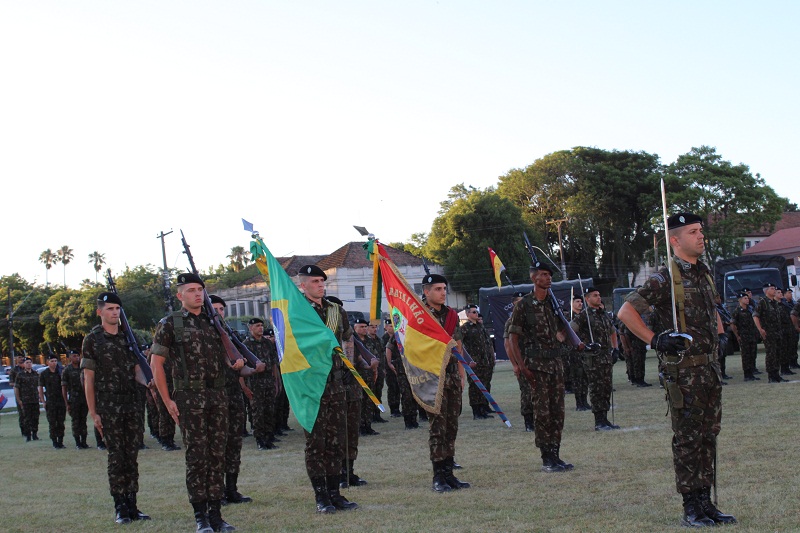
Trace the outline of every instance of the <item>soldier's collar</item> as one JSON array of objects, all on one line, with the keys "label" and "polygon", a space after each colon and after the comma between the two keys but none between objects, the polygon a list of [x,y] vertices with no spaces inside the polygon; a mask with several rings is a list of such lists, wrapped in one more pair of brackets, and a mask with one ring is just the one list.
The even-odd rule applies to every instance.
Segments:
[{"label": "soldier's collar", "polygon": [[687,261],[684,260],[677,256],[673,256],[673,258],[675,262],[681,269],[681,270],[686,271],[690,270],[692,266],[692,264]]}]

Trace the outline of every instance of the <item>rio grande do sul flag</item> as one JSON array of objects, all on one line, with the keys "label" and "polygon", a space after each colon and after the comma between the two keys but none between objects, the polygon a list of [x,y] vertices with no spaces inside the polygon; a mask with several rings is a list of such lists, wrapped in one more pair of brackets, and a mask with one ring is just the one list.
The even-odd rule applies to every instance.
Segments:
[{"label": "rio grande do sul flag", "polygon": [[500,259],[491,247],[488,247],[490,258],[494,274],[498,287],[502,286],[500,277],[505,268]]},{"label": "rio grande do sul flag", "polygon": [[440,412],[445,369],[448,363],[452,349],[456,344],[417,296],[389,257],[385,248],[376,241],[372,241],[370,253],[378,257],[379,270],[374,271],[373,276],[380,276],[387,299],[395,337],[412,391],[414,398],[428,411],[435,414]]}]

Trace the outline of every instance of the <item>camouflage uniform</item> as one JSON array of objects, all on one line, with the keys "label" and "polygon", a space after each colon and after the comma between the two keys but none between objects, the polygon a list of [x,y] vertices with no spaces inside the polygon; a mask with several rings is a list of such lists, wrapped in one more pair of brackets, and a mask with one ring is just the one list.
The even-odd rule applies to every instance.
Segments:
[{"label": "camouflage uniform", "polygon": [[754,378],[755,360],[757,348],[758,332],[752,315],[747,307],[738,306],[732,314],[732,324],[735,325],[740,344],[743,372],[746,379],[750,379]]},{"label": "camouflage uniform", "polygon": [[555,337],[560,328],[552,303],[552,297],[548,295],[543,301],[536,300],[535,291],[524,296],[514,307],[510,320],[509,333],[519,335],[523,360],[526,367],[534,376],[532,390],[535,425],[535,445],[541,450],[543,455],[556,451],[560,446],[565,416],[564,397],[565,393],[562,358],[562,346]]},{"label": "camouflage uniform", "polygon": [[[631,383],[640,383],[644,382],[645,372],[645,364],[647,349],[647,344],[635,335],[622,323],[619,331],[620,335],[625,335],[629,342],[630,348],[630,353],[626,355],[626,366],[628,370],[628,375]],[[645,317],[642,318],[646,321]]]},{"label": "camouflage uniform", "polygon": [[[14,365],[8,372],[9,381],[9,385],[13,388],[15,387],[15,382],[17,374],[25,369],[18,365]],[[23,417],[20,411],[20,416],[18,416],[18,424],[21,432],[23,436],[25,436],[24,423],[25,425],[24,415]]]},{"label": "camouflage uniform", "polygon": [[[533,391],[530,383],[520,371],[517,379],[520,390],[520,413],[524,418],[529,415],[531,416],[534,414],[533,399]],[[511,324],[511,319],[509,318],[505,323],[503,336],[504,340],[509,338],[509,331]]]},{"label": "camouflage uniform", "polygon": [[[606,413],[610,408],[613,366],[611,353],[612,347],[612,335],[615,330],[611,320],[602,308],[594,309],[587,305],[582,313],[576,316],[572,322],[572,328],[586,345],[590,344],[592,337],[596,343],[600,345],[600,352],[595,354],[585,351],[583,363],[589,380],[590,398],[593,413]],[[591,320],[591,329],[592,335],[589,334],[589,320]]]},{"label": "camouflage uniform", "polygon": [[[394,416],[400,412],[401,396],[398,375],[394,372],[387,370],[385,372],[385,382],[387,390],[387,401],[390,411]],[[390,341],[395,337],[387,332],[383,335],[382,340],[383,348],[382,352],[385,360],[386,347],[390,347]],[[394,359],[392,359],[392,363],[394,366]]]},{"label": "camouflage uniform", "polygon": [[108,452],[108,475],[111,496],[118,496],[138,493],[138,459],[139,443],[143,430],[140,407],[137,397],[135,368],[138,363],[136,356],[129,350],[124,334],[120,330],[116,335],[107,332],[98,324],[83,338],[81,368],[94,371],[95,411],[100,417],[103,428],[103,439]]},{"label": "camouflage uniform", "polygon": [[280,366],[278,366],[278,378],[281,384],[280,390],[276,398],[275,407],[275,423],[274,427],[278,430],[289,430],[288,421],[290,410],[290,406],[285,389],[282,385],[282,376],[280,370]]},{"label": "camouflage uniform", "polygon": [[[380,401],[382,401],[382,395],[385,378],[386,369],[385,360],[385,348],[380,338],[367,335],[364,345],[375,355],[379,362],[377,372],[377,376],[371,388],[376,397]],[[372,420],[376,420],[380,416],[380,412],[369,397],[363,391],[363,406],[364,412],[369,411],[371,414]]]},{"label": "camouflage uniform", "polygon": [[781,326],[781,349],[779,361],[781,374],[786,374],[790,373],[790,366],[797,354],[794,339],[795,328],[791,320],[791,309],[784,299],[777,303]]},{"label": "camouflage uniform", "polygon": [[402,408],[402,413],[407,429],[418,427],[417,420],[418,405],[413,397],[412,390],[406,372],[396,341],[396,337],[390,337],[388,345],[392,354],[392,363],[396,371],[396,375]]},{"label": "camouflage uniform", "polygon": [[[473,370],[489,392],[491,392],[491,381],[495,362],[493,346],[487,333],[482,324],[469,321],[461,326],[462,343],[464,348],[477,364]],[[490,407],[487,399],[470,378],[469,383],[469,402],[474,411],[488,412]]]},{"label": "camouflage uniform", "polygon": [[[168,411],[159,393],[156,400],[159,416],[158,434],[161,440],[162,444],[166,445],[174,443],[175,431],[176,427],[175,422]],[[174,384],[172,374],[172,363],[167,359],[164,360],[163,366],[170,398],[174,398]]]},{"label": "camouflage uniform", "polygon": [[71,424],[72,434],[76,441],[76,445],[84,444],[87,436],[87,426],[86,421],[88,414],[88,409],[83,384],[81,380],[81,371],[80,367],[75,367],[70,364],[64,368],[61,375],[62,385],[66,387],[69,406],[69,412],[71,419]]},{"label": "camouflage uniform", "polygon": [[780,380],[779,371],[780,360],[779,362],[781,345],[780,338],[782,334],[778,306],[777,302],[764,296],[759,302],[753,315],[758,318],[767,336],[763,340],[765,348],[765,364],[767,373],[771,381]]},{"label": "camouflage uniform", "polygon": [[[721,379],[717,356],[718,340],[715,301],[716,292],[707,266],[698,261],[696,266],[673,256],[681,277],[685,295],[685,314],[686,331],[693,339],[685,356],[663,356],[668,365],[661,364],[669,390],[671,379],[677,386],[669,396],[673,433],[672,446],[677,492],[685,494],[710,488],[714,479],[714,462],[717,436],[720,432],[721,416]],[[671,280],[666,267],[662,268],[648,279],[643,286],[628,296],[627,300],[639,314],[646,313],[652,305],[662,324],[672,324]]]},{"label": "camouflage uniform", "polygon": [[[177,404],[182,439],[185,445],[186,481],[190,503],[199,503],[223,499],[226,437],[228,426],[228,400],[225,394],[225,380],[224,369],[228,366],[227,355],[217,332],[203,309],[197,316],[183,309],[162,319],[157,326],[150,352],[171,361],[174,386],[173,401]],[[181,339],[176,339],[176,317],[183,325]]]},{"label": "camouflage uniform", "polygon": [[243,433],[245,422],[244,399],[239,379],[239,371],[225,366],[225,389],[228,407],[228,416],[227,439],[225,449],[225,466],[224,471],[226,475],[238,476],[240,470]]},{"label": "camouflage uniform", "polygon": [[[358,456],[358,450],[360,430],[362,419],[362,402],[363,389],[352,374],[350,370],[344,368],[342,379],[345,391],[346,401],[346,440],[344,446],[344,464],[346,465],[348,461],[355,461]],[[351,361],[362,377],[369,385],[371,380],[372,371],[361,362],[361,358],[358,354],[358,350],[356,348],[356,361]]]},{"label": "camouflage uniform", "polygon": [[21,409],[22,430],[23,434],[27,437],[38,439],[37,435],[38,433],[40,406],[39,402],[38,389],[39,376],[36,371],[31,370],[30,372],[23,370],[16,373],[14,387],[18,390]]},{"label": "camouflage uniform", "polygon": [[258,340],[250,335],[244,342],[248,349],[266,365],[266,371],[259,373],[255,373],[249,376],[250,388],[253,394],[252,402],[253,412],[253,432],[257,442],[265,444],[274,440],[275,426],[275,402],[276,394],[273,368],[277,363],[277,350],[272,341],[264,337]]},{"label": "camouflage uniform", "polygon": [[47,367],[39,376],[39,386],[44,388],[46,402],[45,406],[47,418],[49,425],[49,435],[51,440],[58,440],[63,439],[65,430],[66,406],[64,402],[61,390],[61,376],[58,371],[52,372]]},{"label": "camouflage uniform", "polygon": [[[794,338],[793,351],[793,355],[792,368],[798,368],[798,355],[797,350],[798,342],[800,342],[800,332],[795,328],[793,332]],[[800,320],[800,301],[794,305],[794,306],[789,316],[793,316]]]}]

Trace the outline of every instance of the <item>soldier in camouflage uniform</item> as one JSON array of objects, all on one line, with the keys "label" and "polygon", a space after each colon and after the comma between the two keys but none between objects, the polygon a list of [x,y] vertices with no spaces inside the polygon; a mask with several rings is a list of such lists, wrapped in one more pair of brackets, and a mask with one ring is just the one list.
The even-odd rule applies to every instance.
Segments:
[{"label": "soldier in camouflage uniform", "polygon": [[[721,428],[721,379],[716,350],[723,327],[714,305],[715,288],[708,267],[699,260],[705,248],[700,217],[686,213],[671,216],[667,222],[669,242],[675,252],[669,269],[665,266],[651,276],[643,286],[630,294],[618,314],[619,319],[638,337],[653,346],[659,355],[670,407],[673,433],[672,446],[677,491],[682,495],[684,512],[681,523],[685,526],[700,527],[737,522],[733,516],[721,513],[711,501],[710,494],[715,478],[716,440]],[[680,336],[670,336],[671,330],[655,333],[648,328],[640,316],[649,310],[652,305],[662,324],[672,324],[675,311],[680,330],[693,338],[692,342]],[[671,301],[671,282],[674,278],[675,301]]]},{"label": "soldier in camouflage uniform", "polygon": [[418,410],[418,405],[413,396],[410,384],[408,380],[406,372],[397,344],[396,338],[392,335],[388,340],[386,351],[386,360],[391,374],[395,375],[397,380],[404,422],[406,431],[419,428],[417,416]]},{"label": "soldier in camouflage uniform", "polygon": [[62,395],[61,386],[61,377],[57,366],[59,359],[55,354],[48,358],[48,368],[43,371],[39,376],[39,396],[40,402],[44,405],[49,426],[49,435],[55,449],[64,449],[63,441],[65,428],[66,405]]},{"label": "soldier in camouflage uniform", "polygon": [[[180,427],[185,448],[186,484],[198,531],[228,531],[234,529],[221,516],[221,501],[224,495],[225,451],[228,427],[228,401],[225,391],[225,369],[230,363],[220,337],[204,307],[205,295],[204,283],[197,274],[185,273],[177,277],[177,297],[182,303],[182,309],[163,318],[157,326],[151,349],[155,382],[169,414]],[[166,359],[171,362],[175,390],[171,397],[167,384],[164,366]],[[233,365],[234,370],[240,370],[245,362],[239,358]]]},{"label": "soldier in camouflage uniform", "polygon": [[[458,430],[458,421],[461,411],[463,380],[458,362],[454,356],[450,355],[445,371],[440,414],[428,414],[429,424],[429,441],[430,457],[433,467],[433,478],[432,487],[434,491],[441,492],[469,488],[470,484],[457,479],[453,473],[454,465],[455,446]],[[462,334],[458,327],[458,313],[445,304],[447,296],[447,281],[445,277],[437,274],[429,274],[424,277],[422,283],[425,304],[432,315],[461,348]]]},{"label": "soldier in camouflage uniform", "polygon": [[797,354],[794,339],[795,330],[791,320],[791,315],[792,307],[783,296],[783,291],[777,288],[775,298],[779,314],[781,326],[781,349],[779,361],[781,375],[794,375],[795,373],[789,368]]},{"label": "soldier in camouflage uniform", "polygon": [[36,372],[32,370],[32,359],[25,356],[22,369],[15,374],[14,388],[18,409],[22,423],[22,431],[26,441],[39,440],[38,436],[39,414],[39,403],[38,388],[39,376]]},{"label": "soldier in camouflage uniform", "polygon": [[385,373],[385,382],[387,389],[387,401],[389,408],[391,417],[395,418],[403,416],[400,410],[401,400],[401,396],[397,373],[392,358],[393,353],[390,347],[390,340],[394,338],[391,319],[384,319],[384,332],[382,339],[384,356],[383,360],[387,370]]},{"label": "soldier in camouflage uniform", "polygon": [[794,369],[800,369],[800,365],[798,365],[798,345],[800,342],[800,333],[796,327],[793,317],[793,313],[796,308],[797,304],[793,298],[793,290],[788,288],[784,293],[786,303],[790,311],[790,321],[792,325],[791,331],[792,335],[790,339],[789,357],[790,359],[789,368]]},{"label": "soldier in camouflage uniform", "polygon": [[[526,432],[534,432],[534,416],[533,393],[532,388],[530,383],[514,360],[509,356],[513,370],[517,380],[520,391],[520,413],[523,418]],[[504,330],[503,337],[506,354],[510,354],[509,338],[510,334],[511,318],[510,315],[504,326]],[[515,292],[512,301],[512,307],[524,297],[524,293],[520,292]]]},{"label": "soldier in camouflage uniform", "polygon": [[736,338],[741,350],[742,367],[744,375],[744,381],[750,381],[761,380],[754,374],[755,366],[755,359],[757,347],[758,332],[752,315],[749,309],[749,298],[746,292],[740,292],[738,295],[739,304],[732,314],[731,329]]},{"label": "soldier in camouflage uniform", "polygon": [[[582,353],[567,343],[565,343],[566,356],[570,361],[569,370],[571,374],[571,380],[576,406],[576,411],[590,411],[592,408],[587,398],[589,390],[589,379],[584,364],[584,358]],[[583,295],[575,295],[572,301],[572,316],[576,317],[583,311],[584,303]]]},{"label": "soldier in camouflage uniform", "polygon": [[[647,344],[633,334],[623,323],[620,323],[619,332],[619,339],[620,343],[626,350],[625,359],[627,371],[631,384],[640,387],[648,387],[652,385],[644,381],[645,371],[645,364],[647,348]],[[642,319],[647,321],[647,315]]]},{"label": "soldier in camouflage uniform", "polygon": [[764,286],[765,296],[760,300],[753,315],[754,321],[764,343],[765,349],[765,364],[769,383],[777,383],[785,381],[779,374],[780,366],[779,360],[781,345],[781,328],[778,304],[774,300],[776,285],[767,282]]},{"label": "soldier in camouflage uniform", "polygon": [[115,504],[115,522],[119,524],[129,523],[133,520],[150,520],[137,506],[137,495],[139,487],[138,460],[139,443],[143,430],[140,408],[137,398],[136,383],[146,383],[136,357],[130,349],[119,324],[122,303],[116,293],[104,292],[97,297],[97,314],[101,319],[101,324],[96,326],[83,338],[81,367],[84,373],[86,398],[89,412],[95,427],[100,433],[108,451],[108,473],[110,492]]},{"label": "soldier in camouflage uniform", "polygon": [[[490,392],[491,379],[494,367],[494,353],[490,339],[482,324],[478,320],[478,305],[471,304],[466,307],[467,321],[461,327],[462,342],[464,349],[475,361],[474,371],[486,388]],[[488,401],[472,380],[469,380],[469,400],[473,413],[473,419],[485,419],[492,418]]]},{"label": "soldier in camouflage uniform", "polygon": [[[276,364],[277,373],[276,377],[278,388],[278,394],[276,398],[275,415],[275,434],[278,436],[286,436],[285,431],[294,431],[288,425],[288,420],[290,411],[290,407],[287,394],[283,385],[282,375],[280,369],[280,363]],[[265,337],[275,345],[275,338],[274,331],[271,327],[270,329],[265,330]],[[277,347],[275,352],[277,355]]]},{"label": "soldier in camouflage uniform", "polygon": [[599,291],[593,287],[587,287],[584,296],[587,305],[582,313],[574,317],[571,326],[581,339],[589,348],[584,353],[584,366],[589,379],[590,395],[596,431],[605,431],[619,429],[619,426],[613,424],[606,418],[611,405],[612,380],[614,359],[614,351],[618,352],[617,335],[612,322],[602,307],[602,301]]},{"label": "soldier in camouflage uniform", "polygon": [[[338,510],[351,510],[359,508],[355,502],[350,502],[339,492],[340,475],[344,453],[346,409],[345,387],[342,380],[344,373],[349,373],[339,355],[335,353],[331,354],[332,364],[326,385],[321,398],[319,410],[314,427],[310,433],[306,431],[305,460],[306,469],[315,494],[317,513],[334,513]],[[352,331],[346,313],[341,305],[324,298],[327,275],[317,265],[304,265],[298,272],[300,288],[309,304],[328,328],[332,330],[336,338],[348,354],[353,354]]]},{"label": "soldier in camouflage uniform", "polygon": [[266,365],[267,371],[254,374],[249,377],[249,387],[252,392],[253,420],[254,436],[259,450],[271,450],[276,448],[275,425],[275,409],[277,366],[277,351],[274,343],[264,337],[264,323],[262,318],[251,318],[248,324],[250,334],[244,342],[248,349]]},{"label": "soldier in camouflage uniform", "polygon": [[[156,398],[157,407],[159,412],[159,428],[158,426],[159,441],[164,451],[176,451],[182,448],[175,443],[175,437],[176,423],[168,411],[166,406],[160,394]],[[174,383],[172,375],[172,363],[168,358],[163,361],[164,373],[168,391],[170,398],[174,397]]]},{"label": "soldier in camouflage uniform", "polygon": [[[14,366],[8,371],[9,383],[10,387],[13,388],[15,387],[15,382],[16,376],[19,372],[23,371],[24,367],[25,355],[17,355],[14,362]],[[20,411],[20,416],[18,416],[18,423],[22,437],[26,436],[24,429],[24,419]]]},{"label": "soldier in camouflage uniform", "polygon": [[[355,319],[353,327],[355,335],[353,340],[358,339],[370,354],[362,354],[359,349],[355,350],[353,362],[363,380],[373,391],[379,363],[377,355],[370,350],[370,343],[367,336],[368,322],[364,319]],[[367,436],[378,435],[379,433],[372,429],[373,411],[375,407],[371,400],[354,378],[348,386],[348,414],[352,408],[352,416],[355,416],[356,409],[349,405],[351,401],[357,398],[360,404],[358,411],[359,416],[358,423],[360,436]],[[348,418],[348,430],[350,430],[350,422]],[[353,378],[352,374],[348,377]]]},{"label": "soldier in camouflage uniform", "polygon": [[566,338],[566,328],[559,321],[553,306],[557,304],[548,293],[552,282],[552,270],[548,265],[538,262],[530,269],[530,276],[535,288],[514,306],[509,329],[509,355],[532,386],[535,424],[535,444],[541,451],[542,471],[550,473],[571,470],[574,466],[560,459],[560,446],[564,422],[564,383],[561,341]]},{"label": "soldier in camouflage uniform", "polygon": [[61,375],[62,395],[68,412],[71,418],[71,428],[77,449],[88,449],[90,445],[86,444],[88,408],[82,378],[82,372],[80,368],[80,353],[73,351],[69,351],[70,364],[64,368]]},{"label": "soldier in camouflage uniform", "polygon": [[[243,433],[245,422],[244,400],[241,384],[244,377],[263,372],[267,369],[265,362],[259,362],[256,367],[244,366],[238,371],[229,366],[225,366],[225,390],[228,402],[228,419],[227,438],[225,450],[225,496],[221,503],[224,505],[246,503],[252,502],[252,498],[241,494],[238,490],[238,478],[240,470]],[[210,301],[221,318],[225,318],[226,301],[217,295],[209,295]]]},{"label": "soldier in camouflage uniform", "polygon": [[[378,321],[373,322],[371,321],[367,329],[367,340],[365,343],[366,347],[377,357],[378,363],[377,376],[372,390],[379,401],[382,401],[382,394],[385,381],[386,371],[385,345],[381,339],[377,335]],[[372,406],[373,417],[372,421],[376,423],[385,423],[386,421],[381,417],[381,413],[365,393],[365,402]]]},{"label": "soldier in camouflage uniform", "polygon": [[[151,437],[161,443],[161,439],[159,433],[159,415],[157,395],[151,394],[148,392],[146,395],[146,412],[148,428]],[[143,352],[149,364],[151,359],[150,349],[148,345]]]}]

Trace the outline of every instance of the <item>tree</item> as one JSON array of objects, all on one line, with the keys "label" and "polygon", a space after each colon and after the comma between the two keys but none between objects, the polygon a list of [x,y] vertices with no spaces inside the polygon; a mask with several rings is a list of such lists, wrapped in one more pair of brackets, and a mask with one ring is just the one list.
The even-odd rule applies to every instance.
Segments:
[{"label": "tree", "polygon": [[459,194],[466,189],[461,185],[452,188],[450,199],[442,203],[442,213],[434,220],[424,251],[425,255],[443,267],[453,290],[466,292],[475,300],[479,288],[496,284],[488,253],[488,247],[492,247],[501,258],[511,279],[520,282],[528,282],[528,272],[529,262],[523,245],[522,232],[530,229],[524,222],[519,208],[510,201],[491,190],[483,191],[472,188],[463,195],[453,200],[453,193]]},{"label": "tree", "polygon": [[235,246],[231,248],[231,254],[226,257],[231,260],[229,268],[235,272],[239,272],[244,269],[249,261],[249,255],[242,246]]},{"label": "tree", "polygon": [[419,232],[411,235],[409,242],[402,242],[390,243],[389,246],[396,249],[402,250],[418,257],[423,257],[423,252],[428,239],[428,234],[423,232]]},{"label": "tree", "polygon": [[49,271],[56,262],[58,262],[58,258],[56,254],[49,248],[40,254],[39,261],[46,265],[46,285],[49,285],[49,279],[48,277]]},{"label": "tree", "polygon": [[88,255],[90,265],[92,262],[96,273],[96,277],[95,282],[97,282],[97,276],[100,271],[105,263],[105,256],[97,251],[95,251]]},{"label": "tree", "polygon": [[66,287],[66,280],[65,273],[66,265],[69,264],[74,257],[73,250],[66,245],[65,245],[58,249],[57,252],[58,262],[62,263],[64,270],[64,287]]},{"label": "tree", "polygon": [[704,233],[708,243],[706,250],[711,266],[719,259],[741,255],[742,236],[765,225],[770,226],[779,220],[783,211],[789,204],[788,200],[780,197],[758,174],[754,176],[746,164],[734,165],[723,159],[712,146],[692,147],[690,152],[682,155],[666,169],[665,183],[668,203],[675,207],[675,211],[689,211],[705,218]]},{"label": "tree", "polygon": [[14,311],[13,322],[13,331],[15,351],[37,353],[39,346],[43,340],[44,327],[40,324],[39,315],[47,299],[54,291],[47,286],[41,286],[33,285],[17,274],[0,278],[0,307],[4,310],[3,317],[0,321],[0,329],[3,333],[0,337],[0,343],[4,352],[8,354],[8,331],[9,325],[7,311],[9,307],[9,290],[10,288],[11,306]]},{"label": "tree", "polygon": [[96,305],[97,297],[103,290],[99,288],[92,290],[78,290],[62,288],[49,297],[39,318],[40,323],[44,326],[44,342],[58,342],[61,338],[70,349],[79,349],[83,338],[91,329],[94,325],[99,323],[96,313]]}]

